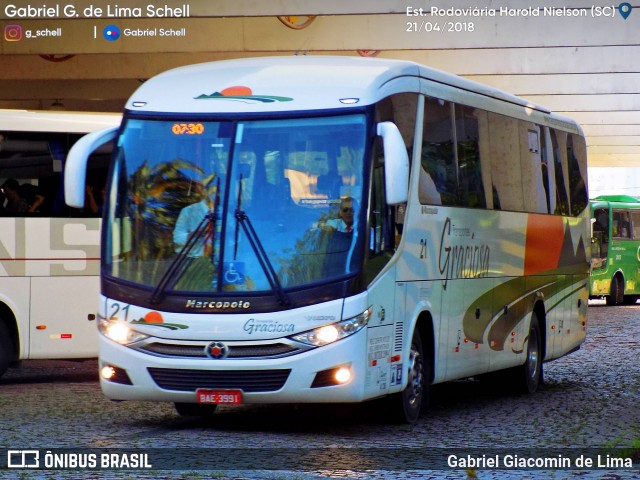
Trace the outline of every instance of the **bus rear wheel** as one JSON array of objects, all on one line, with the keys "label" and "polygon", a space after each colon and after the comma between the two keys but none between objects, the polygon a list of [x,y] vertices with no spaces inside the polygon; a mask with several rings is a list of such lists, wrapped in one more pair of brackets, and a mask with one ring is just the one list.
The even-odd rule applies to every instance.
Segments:
[{"label": "bus rear wheel", "polygon": [[11,363],[14,359],[14,352],[13,345],[12,341],[10,337],[10,333],[8,328],[0,317],[0,377],[5,373]]},{"label": "bus rear wheel", "polygon": [[618,274],[612,278],[610,289],[610,294],[606,298],[606,305],[610,306],[614,306],[621,305],[624,301],[624,287],[622,279]]},{"label": "bus rear wheel", "polygon": [[211,417],[215,413],[217,406],[216,404],[208,404],[186,403],[182,403],[176,402],[175,405],[176,412],[181,416],[190,417]]},{"label": "bus rear wheel", "polygon": [[527,344],[525,363],[515,371],[518,373],[519,390],[524,393],[534,393],[542,382],[543,368],[543,357],[541,335],[538,319],[534,311],[532,315]]}]

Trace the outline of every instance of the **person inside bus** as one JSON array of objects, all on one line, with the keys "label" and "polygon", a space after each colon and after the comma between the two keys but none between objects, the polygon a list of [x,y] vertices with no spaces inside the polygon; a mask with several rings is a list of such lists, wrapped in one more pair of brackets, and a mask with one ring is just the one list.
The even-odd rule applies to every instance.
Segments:
[{"label": "person inside bus", "polygon": [[20,195],[19,190],[20,186],[16,179],[10,178],[5,181],[1,188],[3,193],[7,200],[4,210],[7,213],[28,213],[30,209],[30,206],[26,200]]},{"label": "person inside bus", "polygon": [[86,201],[87,208],[86,206],[87,213],[97,216],[102,216],[104,200],[105,196],[105,186],[102,187],[100,193],[100,202],[97,201],[94,194],[94,186],[87,183],[85,190],[87,203]]},{"label": "person inside bus", "polygon": [[352,233],[355,226],[354,224],[355,216],[355,200],[351,197],[345,197],[341,199],[339,213],[339,218],[331,219],[325,222],[322,227],[324,230]]},{"label": "person inside bus", "polygon": [[29,183],[26,183],[19,186],[19,195],[26,201],[29,206],[28,213],[42,213],[42,207],[45,201],[45,197],[36,186]]},{"label": "person inside bus", "polygon": [[[201,201],[189,205],[183,208],[180,212],[173,231],[173,240],[176,253],[180,252],[207,214],[211,212],[214,207],[214,203],[217,185],[212,179]],[[190,251],[189,256],[199,256],[206,255],[206,238],[202,241],[198,241]]]}]

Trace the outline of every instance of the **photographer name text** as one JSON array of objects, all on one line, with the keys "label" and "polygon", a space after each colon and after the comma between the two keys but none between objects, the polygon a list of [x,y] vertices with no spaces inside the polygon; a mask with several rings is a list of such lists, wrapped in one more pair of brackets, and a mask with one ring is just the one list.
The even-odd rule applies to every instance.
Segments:
[{"label": "photographer name text", "polygon": [[463,456],[453,455],[447,455],[447,465],[451,468],[475,468],[538,469],[568,469],[577,468],[598,469],[602,468],[625,469],[634,469],[633,459],[625,457],[617,457],[610,454],[593,456],[581,455],[576,458],[571,458],[561,455],[546,457],[532,457],[513,454],[514,455],[482,455],[478,456],[468,455]]},{"label": "photographer name text", "polygon": [[142,7],[134,7],[122,6],[115,4],[98,7],[91,5],[83,8],[79,8],[72,4],[62,4],[48,5],[44,4],[36,6],[29,4],[25,6],[17,6],[13,4],[9,4],[4,7],[4,14],[7,18],[16,19],[44,19],[67,18],[190,18],[190,4],[184,4],[178,7],[171,7],[167,5],[148,4]]}]

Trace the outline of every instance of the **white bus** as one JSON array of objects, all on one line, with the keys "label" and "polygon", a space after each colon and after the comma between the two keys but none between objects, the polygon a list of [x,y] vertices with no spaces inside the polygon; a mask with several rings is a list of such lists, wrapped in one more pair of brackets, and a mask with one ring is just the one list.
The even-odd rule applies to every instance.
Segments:
[{"label": "white bus", "polygon": [[127,102],[122,127],[88,135],[71,150],[67,174],[67,203],[82,207],[85,158],[101,143],[116,138],[102,238],[102,292],[99,305],[101,387],[110,399],[174,402],[179,414],[208,415],[219,404],[305,402],[357,402],[387,396],[400,420],[414,422],[428,398],[428,385],[498,371],[525,391],[534,392],[542,378],[542,363],[577,349],[585,338],[588,279],[589,220],[585,142],[579,125],[520,98],[410,62],[377,59],[294,57],[233,60],[175,69],[146,81]]},{"label": "white bus", "polygon": [[23,359],[60,359],[97,357],[98,347],[96,322],[88,322],[88,315],[95,317],[95,297],[99,291],[99,266],[100,192],[104,187],[110,154],[110,146],[103,146],[96,154],[88,176],[96,204],[80,210],[67,207],[64,201],[63,172],[67,154],[72,144],[88,132],[116,125],[122,120],[119,114],[91,114],[13,110],[0,110],[0,377],[12,365]]}]

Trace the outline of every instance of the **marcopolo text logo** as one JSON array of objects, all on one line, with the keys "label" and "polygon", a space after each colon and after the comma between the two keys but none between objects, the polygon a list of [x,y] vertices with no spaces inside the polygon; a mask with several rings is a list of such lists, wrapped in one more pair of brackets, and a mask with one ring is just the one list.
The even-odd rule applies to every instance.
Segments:
[{"label": "marcopolo text logo", "polygon": [[39,455],[39,450],[8,450],[8,468],[39,468],[40,464]]},{"label": "marcopolo text logo", "polygon": [[11,42],[16,42],[21,40],[23,35],[23,31],[21,25],[13,24],[4,26],[4,37],[6,41]]},{"label": "marcopolo text logo", "polygon": [[109,41],[115,41],[119,39],[121,34],[120,30],[117,26],[113,25],[109,25],[104,28],[103,33],[104,38]]}]

